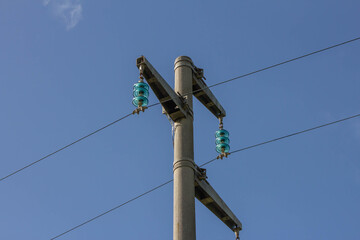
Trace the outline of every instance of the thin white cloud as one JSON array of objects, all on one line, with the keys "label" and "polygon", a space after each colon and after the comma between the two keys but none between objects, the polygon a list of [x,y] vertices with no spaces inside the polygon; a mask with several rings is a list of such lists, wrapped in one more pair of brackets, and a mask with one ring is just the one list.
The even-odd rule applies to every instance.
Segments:
[{"label": "thin white cloud", "polygon": [[66,25],[66,29],[69,30],[75,27],[79,22],[82,18],[82,6],[80,0],[43,0],[43,5],[45,6],[49,6],[51,7],[53,11],[55,16],[60,18]]},{"label": "thin white cloud", "polygon": [[50,3],[50,0],[43,0],[43,5],[46,6]]}]

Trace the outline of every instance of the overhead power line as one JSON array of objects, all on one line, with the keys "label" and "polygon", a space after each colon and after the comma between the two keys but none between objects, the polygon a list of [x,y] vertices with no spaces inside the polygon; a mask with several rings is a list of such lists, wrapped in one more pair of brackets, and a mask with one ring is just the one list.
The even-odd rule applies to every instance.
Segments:
[{"label": "overhead power line", "polygon": [[[355,41],[360,40],[360,37],[358,37],[350,40],[333,45],[327,47],[322,49],[318,50],[287,60],[283,61],[279,63],[250,72],[233,78],[216,83],[200,89],[184,94],[184,96],[192,94],[202,90],[211,88],[220,85],[234,81],[251,75],[271,69],[291,62],[320,53],[334,48],[348,44]],[[168,99],[148,106],[148,107],[152,107],[171,100],[172,99]]]},{"label": "overhead power line", "polygon": [[333,45],[319,50],[308,53],[304,55],[287,60],[270,66],[263,68],[257,70],[252,72],[235,77],[218,83],[208,86],[208,88],[210,88],[223,84],[242,78],[261,72],[267,70],[295,61],[303,58],[329,50],[346,44],[359,40],[360,40],[360,37],[358,37],[344,42]]},{"label": "overhead power line", "polygon": [[[315,130],[321,128],[348,120],[358,117],[360,117],[360,113],[352,116],[334,121],[310,128],[296,132],[280,137],[276,138],[256,144],[252,145],[239,149],[235,150],[229,153],[233,154],[253,148],[257,147],[274,142],[297,135]],[[134,201],[135,200],[140,198],[166,185],[172,182],[173,180],[171,179],[135,197],[123,203],[92,218],[66,231],[52,238],[51,239],[51,240],[56,239],[72,231],[93,221],[117,209]],[[218,159],[216,158],[213,159],[204,163],[200,165],[201,167],[211,163]]]},{"label": "overhead power line", "polygon": [[154,191],[168,184],[174,180],[170,180],[153,188],[131,199],[119,205],[92,218],[70,229],[52,238],[51,239],[51,240],[56,239],[80,227],[97,219],[127,204],[137,199]]},{"label": "overhead power line", "polygon": [[[235,150],[229,153],[232,154],[237,153],[243,151],[263,145],[273,142],[281,140],[287,138],[304,133],[318,129],[324,127],[338,123],[351,119],[355,118],[360,116],[360,114],[357,114],[352,116],[335,121],[331,122],[321,125],[311,128],[300,131],[290,134],[277,138],[273,139],[263,142],[253,145],[249,146],[239,149]],[[218,159],[216,159],[216,158],[202,164],[201,167],[206,165]]]},{"label": "overhead power line", "polygon": [[0,177],[0,182],[22,171],[38,163],[43,160],[44,160],[53,155],[85,139],[97,133],[114,124],[132,115],[132,113],[130,113],[98,129],[85,136],[84,136],[69,144],[37,160],[15,171],[1,178]]},{"label": "overhead power line", "polygon": [[[360,37],[358,37],[353,39],[340,43],[306,54],[301,56],[284,61],[264,68],[259,69],[255,71],[245,74],[214,84],[198,90],[187,93],[186,95],[192,94],[199,91],[217,86],[223,84],[242,78],[261,72],[269,69],[277,67],[281,65],[295,61],[309,56],[329,50],[338,47],[355,41],[360,40]],[[63,147],[37,160],[1,178],[0,177],[0,182],[28,168],[49,157],[75,144],[87,138],[120,121],[132,115],[128,114],[121,118],[116,120],[109,124],[108,124],[101,128]],[[153,104],[149,105],[148,108],[150,108],[165,102],[169,101],[171,100],[166,100]]]}]

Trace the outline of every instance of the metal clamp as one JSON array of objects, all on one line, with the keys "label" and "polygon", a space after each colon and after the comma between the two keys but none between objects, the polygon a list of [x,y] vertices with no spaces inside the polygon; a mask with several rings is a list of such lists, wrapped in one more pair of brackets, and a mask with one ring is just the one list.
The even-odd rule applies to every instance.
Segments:
[{"label": "metal clamp", "polygon": [[135,109],[132,113],[133,114],[138,114],[138,116],[141,111],[144,112],[145,112],[145,111],[148,107],[137,106],[139,107]]},{"label": "metal clamp", "polygon": [[226,158],[231,154],[229,153],[223,152],[219,155],[218,155],[216,159],[221,159],[221,160],[225,157]]},{"label": "metal clamp", "polygon": [[187,112],[192,118],[193,116],[193,111],[187,103],[186,100],[187,99],[183,96],[178,92],[177,91],[177,96],[178,94],[180,101],[181,99],[182,106]]},{"label": "metal clamp", "polygon": [[204,70],[201,68],[197,68],[194,64],[193,67],[193,71],[195,75],[195,76],[197,79],[201,79],[206,80],[205,76],[204,75]]},{"label": "metal clamp", "polygon": [[200,168],[199,166],[195,165],[195,172],[199,179],[202,180],[206,180],[208,178],[206,174],[206,169],[204,168]]}]

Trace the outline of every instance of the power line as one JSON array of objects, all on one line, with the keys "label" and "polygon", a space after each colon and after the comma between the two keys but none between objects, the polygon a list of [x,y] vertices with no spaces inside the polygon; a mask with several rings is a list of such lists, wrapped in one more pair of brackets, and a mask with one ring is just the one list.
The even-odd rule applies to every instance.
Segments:
[{"label": "power line", "polygon": [[[257,147],[273,142],[277,141],[294,136],[311,131],[331,125],[338,123],[358,117],[360,117],[360,113],[352,116],[331,122],[314,127],[300,131],[280,137],[249,146],[230,152],[232,154],[243,151],[253,148]],[[96,219],[101,217],[127,204],[156,190],[172,182],[173,178],[135,197],[123,203],[92,218],[66,231],[50,239],[52,240],[64,235],[82,226],[95,220]],[[202,164],[201,167],[211,163],[218,159],[216,158],[213,159]]]},{"label": "power line", "polygon": [[[318,50],[301,56],[272,65],[246,74],[242,75],[208,86],[204,88],[193,91],[184,95],[187,95],[195,93],[199,91],[217,86],[223,84],[242,78],[261,72],[278,66],[298,60],[318,53],[337,47],[353,42],[360,39],[359,37],[353,39],[337,44]],[[128,114],[121,118],[116,120],[109,124],[71,143],[45,156],[19,169],[9,174],[4,177],[0,178],[0,182],[11,176],[16,174],[20,172],[53,155],[79,142],[112,125],[132,115],[133,114]],[[171,100],[171,99],[163,101],[148,106],[148,108],[152,107]]]},{"label": "power line", "polygon": [[[283,65],[303,58],[316,54],[335,48],[355,41],[360,40],[360,37],[357,37],[350,40],[333,45],[330,46],[322,49],[311,52],[304,55],[293,58],[276,64],[253,71],[249,73],[245,74],[226,80],[213,84],[203,88],[192,91],[186,94],[184,94],[184,96],[188,95],[207,89],[233,81],[239,79],[258,73],[264,71]],[[171,100],[172,99],[168,99],[148,106],[149,108]]]},{"label": "power line", "polygon": [[[360,39],[359,37],[344,42],[327,47],[301,56],[284,61],[264,68],[259,69],[255,71],[242,75],[208,86],[202,89],[201,89],[187,93],[186,95],[192,94],[198,91],[213,87],[233,81],[242,78],[282,65],[313,55],[319,53],[347,44]],[[164,186],[173,181],[174,180],[170,180],[142,194],[135,197],[130,200],[119,205],[82,223],[58,235],[51,239],[55,239],[76,229],[84,225],[93,221],[98,218],[119,208],[151,192]],[[315,127],[291,134],[278,138],[267,141],[240,149],[231,152],[232,154],[252,148],[256,147],[287,138],[293,136],[310,131],[347,120],[360,116],[359,114],[347,118]],[[158,105],[165,102],[170,101],[171,100],[166,100],[148,106],[148,108]],[[216,158],[201,165],[204,166],[216,160]]]},{"label": "power line", "polygon": [[242,75],[223,81],[209,86],[207,87],[210,88],[223,84],[242,78],[248,76],[267,70],[273,68],[301,59],[315,54],[319,53],[338,47],[355,41],[360,40],[360,37],[358,37],[350,40],[333,45],[316,51],[311,52],[301,56],[297,57],[278,63],[261,69]]},{"label": "power line", "polygon": [[[273,142],[281,140],[287,138],[304,133],[318,129],[324,127],[338,123],[354,118],[359,117],[360,115],[360,114],[357,114],[352,116],[335,121],[321,125],[311,128],[307,129],[297,132],[287,135],[277,138],[263,142],[253,145],[249,146],[230,152],[230,154],[232,154],[247,150],[253,148],[263,145]],[[201,165],[202,166],[204,166],[218,159],[215,158]]]},{"label": "power line", "polygon": [[77,143],[97,133],[114,124],[132,115],[132,113],[130,113],[106,125],[105,126],[98,129],[85,136],[80,138],[73,142],[43,157],[23,167],[5,176],[0,179],[0,182],[26,169],[55,154]]},{"label": "power line", "polygon": [[174,180],[170,180],[166,182],[157,186],[127,201],[111,209],[96,216],[74,227],[50,239],[52,240],[64,235],[84,225],[93,221],[98,218],[111,212],[133,201],[156,190],[168,184]]}]

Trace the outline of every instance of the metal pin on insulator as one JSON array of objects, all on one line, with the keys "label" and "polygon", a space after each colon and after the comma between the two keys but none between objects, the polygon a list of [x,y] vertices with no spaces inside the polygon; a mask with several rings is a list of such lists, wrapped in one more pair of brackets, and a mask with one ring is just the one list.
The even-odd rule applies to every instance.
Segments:
[{"label": "metal pin on insulator", "polygon": [[220,130],[223,129],[223,118],[221,117],[219,117],[219,128]]},{"label": "metal pin on insulator", "polygon": [[139,78],[140,78],[139,82],[143,82],[144,76],[143,78],[144,68],[145,68],[144,65],[140,65],[139,68],[140,74]]},{"label": "metal pin on insulator", "polygon": [[240,240],[239,233],[239,232],[241,229],[237,227],[238,228],[236,228],[233,230],[235,234],[235,236],[236,238],[234,239],[239,240]]},{"label": "metal pin on insulator", "polygon": [[239,233],[239,231],[235,231],[236,240],[240,240]]}]

